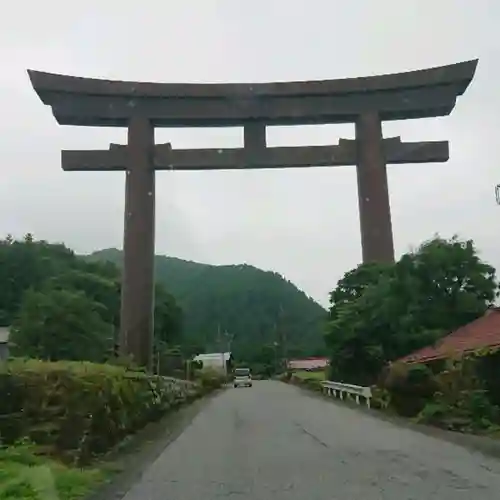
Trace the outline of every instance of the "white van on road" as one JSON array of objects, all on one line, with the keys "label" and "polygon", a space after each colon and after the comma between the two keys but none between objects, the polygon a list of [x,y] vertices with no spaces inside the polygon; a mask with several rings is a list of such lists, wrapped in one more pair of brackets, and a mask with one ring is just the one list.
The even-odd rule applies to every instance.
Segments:
[{"label": "white van on road", "polygon": [[252,380],[249,368],[236,368],[234,371],[234,380],[233,384],[234,388],[241,386],[252,387]]}]

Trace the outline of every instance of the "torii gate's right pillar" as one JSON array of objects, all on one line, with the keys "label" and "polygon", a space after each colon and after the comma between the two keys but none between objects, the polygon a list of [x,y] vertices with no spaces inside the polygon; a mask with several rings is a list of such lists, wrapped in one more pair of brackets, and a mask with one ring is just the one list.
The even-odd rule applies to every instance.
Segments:
[{"label": "torii gate's right pillar", "polygon": [[394,262],[394,249],[385,153],[380,116],[377,112],[368,112],[359,116],[355,123],[357,158],[357,178],[363,263],[372,262]]}]

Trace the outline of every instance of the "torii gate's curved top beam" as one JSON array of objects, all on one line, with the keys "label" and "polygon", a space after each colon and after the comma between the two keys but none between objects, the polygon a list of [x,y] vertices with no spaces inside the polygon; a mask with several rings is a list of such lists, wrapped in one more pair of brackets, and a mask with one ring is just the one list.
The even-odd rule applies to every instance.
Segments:
[{"label": "torii gate's curved top beam", "polygon": [[358,78],[301,82],[205,84],[126,82],[67,76],[28,70],[33,87],[43,102],[52,107],[54,115],[60,124],[97,126],[126,126],[131,116],[148,116],[156,126],[177,127],[237,126],[249,121],[260,121],[268,125],[293,125],[353,122],[359,114],[369,110],[377,110],[383,120],[393,120],[441,116],[451,113],[457,97],[463,94],[473,78],[478,61],[474,60],[451,65],[409,72]]}]

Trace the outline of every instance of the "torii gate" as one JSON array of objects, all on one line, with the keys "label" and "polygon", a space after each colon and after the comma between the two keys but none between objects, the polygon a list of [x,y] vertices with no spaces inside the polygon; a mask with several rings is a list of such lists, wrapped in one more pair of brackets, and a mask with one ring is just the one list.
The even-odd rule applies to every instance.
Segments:
[{"label": "torii gate", "polygon": [[[118,170],[126,172],[126,190],[120,344],[122,353],[132,356],[138,364],[151,367],[154,297],[155,170],[195,170],[309,167],[320,166],[356,165],[363,261],[394,261],[394,251],[386,168],[387,163],[412,163],[445,162],[449,159],[448,141],[406,143],[397,138],[383,139],[382,121],[435,117],[451,114],[458,96],[463,94],[472,80],[478,61],[474,60],[447,66],[396,74],[336,80],[247,84],[172,84],[111,81],[28,71],[33,86],[43,103],[49,105],[58,123],[62,125],[128,127],[128,142],[126,146],[110,145],[109,149],[93,151],[62,151],[62,168],[69,171],[93,171]],[[175,150],[168,144],[154,145],[154,127],[244,127],[244,147],[232,149],[201,149]],[[356,140],[340,139],[336,146],[266,147],[266,126],[319,124],[355,122]]]}]

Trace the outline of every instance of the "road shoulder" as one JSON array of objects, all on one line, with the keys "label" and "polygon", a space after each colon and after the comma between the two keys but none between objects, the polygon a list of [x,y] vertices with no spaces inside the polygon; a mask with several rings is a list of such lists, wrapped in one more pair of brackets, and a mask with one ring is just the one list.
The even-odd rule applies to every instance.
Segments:
[{"label": "road shoulder", "polygon": [[192,422],[196,416],[223,391],[219,390],[169,414],[160,420],[147,426],[111,452],[98,466],[114,471],[110,480],[102,485],[88,496],[85,500],[118,500],[123,498],[136,482],[138,482],[149,467],[161,454],[167,447],[177,439]]},{"label": "road shoulder", "polygon": [[336,398],[319,393],[303,387],[287,384],[308,396],[316,399],[320,399],[343,408],[362,413],[366,415],[395,425],[401,428],[412,430],[428,436],[447,441],[465,448],[471,451],[478,452],[486,456],[495,458],[500,460],[500,440],[485,436],[475,435],[449,431],[417,423],[399,416],[385,413],[380,410],[370,409],[363,405],[358,405],[354,402],[342,401]]}]

